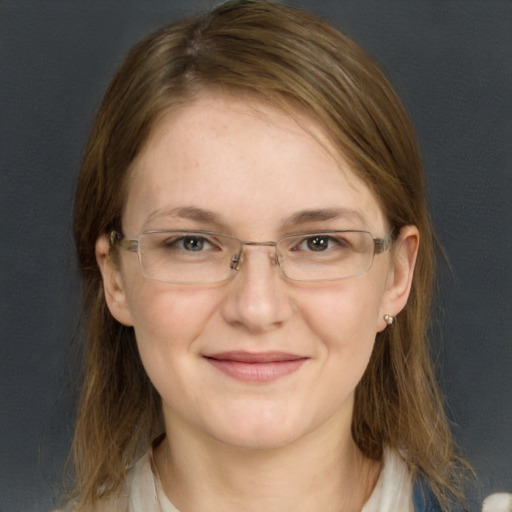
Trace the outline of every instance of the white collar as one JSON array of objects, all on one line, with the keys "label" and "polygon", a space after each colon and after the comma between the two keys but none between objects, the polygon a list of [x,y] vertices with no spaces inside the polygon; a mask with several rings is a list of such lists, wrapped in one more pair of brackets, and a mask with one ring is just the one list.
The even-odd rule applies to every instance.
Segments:
[{"label": "white collar", "polygon": [[[364,506],[361,512],[413,512],[412,494],[413,490],[412,480],[406,464],[397,452],[393,450],[384,450],[384,463],[376,485],[370,497]],[[128,507],[128,512],[179,512],[172,504],[164,492],[159,478],[154,467],[151,449],[147,454],[140,459],[130,473],[127,483],[127,490],[129,494]]]}]

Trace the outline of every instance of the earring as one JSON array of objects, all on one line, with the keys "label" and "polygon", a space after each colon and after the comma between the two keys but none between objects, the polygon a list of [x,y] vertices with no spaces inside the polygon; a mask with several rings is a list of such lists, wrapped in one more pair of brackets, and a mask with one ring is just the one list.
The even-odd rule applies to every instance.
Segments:
[{"label": "earring", "polygon": [[383,317],[388,326],[392,325],[394,323],[395,319],[395,317],[391,315],[387,314],[385,314],[384,317]]}]

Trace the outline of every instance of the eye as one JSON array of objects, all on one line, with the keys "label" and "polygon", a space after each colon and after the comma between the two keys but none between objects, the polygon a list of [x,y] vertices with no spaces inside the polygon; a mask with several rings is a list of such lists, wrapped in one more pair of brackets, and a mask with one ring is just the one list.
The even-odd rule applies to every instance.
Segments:
[{"label": "eye", "polygon": [[205,247],[209,245],[207,241],[203,237],[191,236],[183,237],[177,241],[181,244],[184,250],[191,251],[202,251]]},{"label": "eye", "polygon": [[181,250],[189,252],[201,252],[209,250],[214,250],[215,247],[211,240],[203,236],[194,235],[184,235],[183,236],[170,238],[164,241],[164,245],[169,248],[177,250]]},{"label": "eye", "polygon": [[306,241],[307,248],[311,250],[316,252],[325,251],[329,247],[330,239],[329,237],[318,235],[313,237],[309,237]]},{"label": "eye", "polygon": [[316,234],[303,240],[297,247],[298,250],[306,250],[316,252],[323,252],[329,249],[340,248],[346,247],[348,245],[347,242],[340,238],[335,237],[330,235],[322,234]]}]

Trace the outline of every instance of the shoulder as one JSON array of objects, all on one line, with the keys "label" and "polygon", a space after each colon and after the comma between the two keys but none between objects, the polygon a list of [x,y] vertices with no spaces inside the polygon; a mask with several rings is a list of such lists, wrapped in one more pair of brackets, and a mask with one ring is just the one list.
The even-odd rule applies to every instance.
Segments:
[{"label": "shoulder", "polygon": [[100,501],[92,507],[86,507],[78,506],[72,502],[67,503],[63,508],[52,511],[55,512],[129,512],[128,503],[124,490],[122,490],[109,497]]},{"label": "shoulder", "polygon": [[397,451],[390,449],[386,449],[384,453],[382,469],[374,489],[370,497],[363,508],[362,512],[413,512],[412,503],[412,498],[413,486],[411,476],[406,464]]},{"label": "shoulder", "polygon": [[[388,512],[404,511],[423,512],[443,512],[440,505],[427,480],[421,477],[413,478],[402,454],[396,450],[386,449],[384,455],[382,471],[373,494],[363,510],[365,512],[381,511]],[[450,508],[450,512],[463,512],[463,508]]]},{"label": "shoulder", "polygon": [[[419,478],[415,481],[413,493],[414,512],[442,512],[440,504],[425,479]],[[450,512],[467,512],[466,508],[461,505],[459,506],[450,507]]]},{"label": "shoulder", "polygon": [[427,482],[423,478],[418,478],[415,483],[413,493],[414,512],[441,512],[441,508],[436,498]]},{"label": "shoulder", "polygon": [[143,470],[145,466],[146,457],[142,457],[128,472],[120,487],[112,494],[105,498],[100,500],[93,506],[84,507],[72,502],[70,502],[60,509],[52,511],[56,512],[131,512],[134,510],[131,503],[136,485],[139,483],[141,470]]}]

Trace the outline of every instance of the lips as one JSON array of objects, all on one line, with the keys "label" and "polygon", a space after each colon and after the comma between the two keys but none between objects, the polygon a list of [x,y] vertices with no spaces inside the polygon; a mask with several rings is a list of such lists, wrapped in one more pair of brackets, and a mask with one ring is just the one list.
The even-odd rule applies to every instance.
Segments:
[{"label": "lips", "polygon": [[297,371],[308,358],[299,355],[281,352],[262,352],[258,353],[238,351],[232,351],[213,354],[204,357],[214,368],[231,377],[241,381],[261,383],[270,382],[274,381],[289,375]]}]

